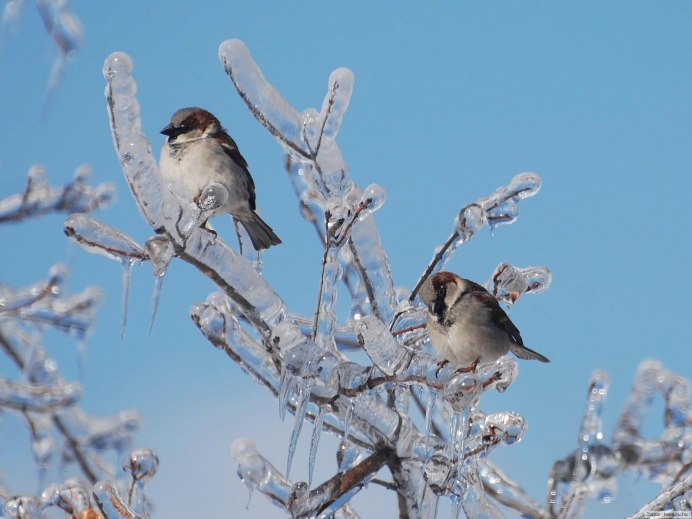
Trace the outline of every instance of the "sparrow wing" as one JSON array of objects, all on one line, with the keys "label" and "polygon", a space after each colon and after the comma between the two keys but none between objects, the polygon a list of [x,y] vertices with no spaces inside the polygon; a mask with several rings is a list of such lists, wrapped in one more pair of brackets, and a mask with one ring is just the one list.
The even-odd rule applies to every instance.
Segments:
[{"label": "sparrow wing", "polygon": [[497,300],[480,285],[477,285],[472,288],[471,296],[482,304],[486,308],[490,311],[492,322],[501,330],[505,332],[512,343],[523,346],[523,340],[518,329],[500,306]]},{"label": "sparrow wing", "polygon": [[479,290],[475,287],[472,288],[472,297],[487,305],[490,310],[493,323],[500,329],[506,333],[510,341],[510,351],[520,359],[531,360],[538,360],[542,362],[550,362],[548,358],[524,345],[523,340],[518,329],[500,306],[497,300],[481,286],[477,285],[481,290]]},{"label": "sparrow wing", "polygon": [[254,182],[248,170],[248,164],[240,152],[236,143],[225,131],[222,131],[213,136],[219,143],[224,151],[243,171],[245,175],[248,192],[249,205],[252,210],[256,210],[256,199]]}]

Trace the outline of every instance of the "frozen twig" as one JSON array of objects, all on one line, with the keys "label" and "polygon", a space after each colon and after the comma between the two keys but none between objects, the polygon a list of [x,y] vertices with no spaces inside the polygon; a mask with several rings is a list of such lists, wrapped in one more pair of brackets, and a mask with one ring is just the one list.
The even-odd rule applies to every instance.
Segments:
[{"label": "frozen twig", "polygon": [[66,213],[76,212],[85,213],[107,207],[113,200],[115,189],[111,183],[103,183],[95,187],[89,186],[88,181],[92,170],[87,166],[81,166],[77,169],[73,181],[61,187],[51,187],[45,179],[45,170],[37,165],[29,169],[27,184],[23,193],[14,194],[0,200],[0,223],[9,222],[18,222],[27,218],[36,217],[51,213],[61,212]]}]

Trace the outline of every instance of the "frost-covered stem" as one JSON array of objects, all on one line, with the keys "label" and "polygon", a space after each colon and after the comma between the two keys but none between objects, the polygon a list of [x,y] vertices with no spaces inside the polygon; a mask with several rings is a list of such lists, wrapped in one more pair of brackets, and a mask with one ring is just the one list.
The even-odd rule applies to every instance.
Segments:
[{"label": "frost-covered stem", "polygon": [[650,512],[657,512],[665,510],[669,510],[670,505],[676,498],[680,498],[692,490],[692,474],[688,473],[685,478],[668,488],[664,489],[661,493],[648,503],[642,507],[639,511],[629,517],[628,519],[644,519],[652,516],[646,514]]},{"label": "frost-covered stem", "polygon": [[[60,416],[54,414],[51,418],[56,428],[64,438],[64,442],[71,452],[78,464],[85,478],[93,485],[97,480],[96,472],[91,466],[82,450],[78,441],[71,433]],[[21,355],[13,346],[0,329],[0,345],[10,358],[20,370],[24,370],[26,365]]]},{"label": "frost-covered stem", "polygon": [[52,420],[57,430],[60,432],[64,439],[67,446],[77,462],[85,477],[91,484],[95,484],[98,479],[96,472],[91,466],[87,459],[86,454],[82,452],[79,441],[73,436],[59,415],[53,415]]},{"label": "frost-covered stem", "polygon": [[409,296],[409,301],[413,301],[416,297],[420,288],[423,283],[436,269],[440,265],[443,258],[451,251],[457,248],[462,242],[458,243],[459,233],[455,230],[443,245],[436,250],[435,254],[419,278],[410,295]]},{"label": "frost-covered stem", "polygon": [[358,464],[342,473],[338,473],[328,480],[309,492],[307,498],[293,501],[290,498],[286,508],[292,513],[293,517],[313,517],[324,511],[341,497],[366,484],[369,478],[373,476],[386,464],[394,459],[394,452],[386,446],[377,450]]},{"label": "frost-covered stem", "polygon": [[115,189],[111,183],[104,183],[92,188],[87,182],[91,173],[89,166],[80,166],[75,173],[73,181],[61,187],[52,187],[45,181],[45,171],[36,165],[29,170],[27,182],[25,189],[22,193],[14,194],[0,200],[0,223],[17,222],[30,217],[38,217],[50,213],[67,212],[79,212],[86,213],[107,207],[114,197]]},{"label": "frost-covered stem", "polygon": [[335,351],[334,330],[336,326],[336,316],[334,312],[334,306],[336,302],[336,284],[338,280],[338,273],[339,269],[337,261],[338,247],[330,230],[331,216],[328,210],[325,216],[325,235],[324,252],[322,260],[320,280],[317,303],[315,311],[312,339],[316,344],[329,351]]},{"label": "frost-covered stem", "polygon": [[100,249],[103,253],[123,258],[128,258],[132,260],[146,261],[150,258],[147,253],[143,251],[115,247],[111,245],[90,239],[79,233],[72,227],[65,225],[64,230],[66,235],[72,239],[77,243],[84,248],[89,248]]},{"label": "frost-covered stem", "polygon": [[[351,72],[345,69],[337,69],[330,78],[330,85],[320,113],[310,109],[301,114],[287,103],[275,89],[265,79],[243,43],[238,40],[229,40],[222,43],[219,49],[219,55],[226,71],[239,94],[258,121],[270,131],[288,152],[314,172],[306,182],[320,198],[317,202],[323,204],[331,197],[343,198],[359,196],[360,191],[351,181],[339,149],[334,139],[350,100],[353,78]],[[387,259],[379,241],[379,236],[372,222],[366,222],[348,244],[354,260],[353,265],[368,294],[368,302],[374,315],[390,317],[394,303],[392,279]],[[372,275],[380,277],[379,281],[372,279]]]},{"label": "frost-covered stem", "polygon": [[[414,300],[423,282],[434,272],[443,268],[455,250],[462,244],[467,241],[483,227],[487,224],[492,228],[503,223],[511,223],[516,219],[517,211],[513,204],[521,199],[535,195],[540,188],[540,180],[535,174],[526,173],[515,176],[508,186],[499,188],[489,197],[467,205],[460,212],[455,222],[455,229],[447,241],[436,250],[435,254],[420,277],[409,297],[410,302]],[[508,208],[506,204],[512,204]]]},{"label": "frost-covered stem", "polygon": [[483,458],[478,460],[480,477],[481,477],[484,491],[490,496],[503,505],[528,517],[542,518],[546,516],[545,510],[522,489],[517,483],[513,481],[497,467],[488,458]]}]

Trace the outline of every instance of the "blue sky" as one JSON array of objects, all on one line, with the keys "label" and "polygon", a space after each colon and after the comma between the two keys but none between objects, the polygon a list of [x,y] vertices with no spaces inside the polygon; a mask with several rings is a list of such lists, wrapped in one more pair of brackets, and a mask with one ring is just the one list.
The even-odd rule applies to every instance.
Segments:
[{"label": "blue sky", "polygon": [[[28,2],[13,38],[6,39],[0,54],[0,197],[23,189],[27,169],[36,162],[46,166],[51,183],[67,183],[78,164],[92,164],[95,182],[112,181],[119,191],[115,205],[95,216],[122,229],[143,243],[150,233],[129,194],[113,150],[103,94],[102,62],[113,51],[128,51],[134,62],[144,130],[158,153],[163,137],[157,134],[177,108],[198,104],[215,113],[233,136],[251,167],[261,213],[285,243],[264,254],[265,275],[294,312],[311,315],[316,298],[321,252],[313,230],[303,222],[282,168],[282,150],[252,117],[233,89],[217,57],[218,44],[229,38],[242,38],[267,78],[296,108],[320,107],[330,72],[343,65],[355,72],[355,90],[338,139],[354,180],[363,186],[376,182],[385,188],[388,198],[376,217],[397,286],[412,287],[438,244],[447,238],[459,208],[490,193],[522,171],[534,171],[544,179],[540,194],[521,203],[518,223],[476,236],[459,251],[447,268],[474,280],[485,281],[499,262],[550,267],[554,285],[543,295],[523,298],[510,313],[529,346],[551,357],[551,365],[521,362],[519,379],[504,395],[486,395],[480,405],[487,410],[513,410],[525,415],[530,430],[520,445],[496,450],[491,457],[542,503],[551,463],[574,449],[590,374],[599,367],[610,373],[612,385],[605,412],[605,438],[609,437],[641,359],[656,358],[686,377],[692,376],[686,336],[690,311],[692,243],[687,209],[692,159],[692,41],[689,30],[692,8],[689,2],[370,2],[214,2],[121,2],[116,8],[99,2],[74,2],[73,9],[84,25],[85,42],[68,67],[47,114],[40,113],[54,52],[33,4]],[[249,510],[228,449],[234,437],[249,436],[278,467],[283,467],[292,423],[279,424],[277,404],[204,340],[188,318],[190,305],[206,297],[213,287],[184,263],[169,270],[153,334],[147,333],[153,276],[148,265],[135,268],[130,294],[129,326],[124,340],[119,339],[121,271],[117,264],[72,247],[62,233],[63,215],[1,228],[0,282],[21,286],[45,276],[52,263],[65,262],[72,268],[71,289],[99,284],[105,295],[86,360],[84,409],[100,415],[137,407],[145,418],[135,444],[152,448],[162,457],[159,475],[149,484],[159,517],[183,517],[201,509],[217,517],[283,517],[256,495]],[[1,429],[0,466],[16,492],[33,492],[36,482],[29,462],[15,463],[14,447],[29,450],[24,428],[10,425]],[[656,488],[633,476],[624,478],[616,503],[595,508],[599,517],[623,517],[653,496]],[[73,344],[49,334],[50,349],[67,377],[80,377]],[[324,440],[320,449],[316,481],[332,475],[335,442]],[[292,475],[306,479],[309,428],[304,430]],[[368,506],[370,515],[394,506],[394,497],[375,489],[377,504]],[[224,219],[215,226],[230,242],[231,224]],[[658,431],[659,414],[646,423],[651,433]]]}]

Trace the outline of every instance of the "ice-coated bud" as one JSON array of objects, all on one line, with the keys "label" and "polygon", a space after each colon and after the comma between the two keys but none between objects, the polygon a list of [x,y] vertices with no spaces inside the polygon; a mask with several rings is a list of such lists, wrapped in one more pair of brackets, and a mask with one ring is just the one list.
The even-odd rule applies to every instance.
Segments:
[{"label": "ice-coated bud", "polygon": [[159,458],[151,449],[138,449],[131,452],[129,458],[123,465],[123,470],[130,473],[131,477],[136,481],[147,481],[153,477],[157,471],[159,463]]},{"label": "ice-coated bud", "polygon": [[360,214],[362,215],[369,214],[378,210],[384,203],[386,196],[384,189],[380,185],[373,183],[366,188],[361,198],[361,204],[365,205],[365,210]]},{"label": "ice-coated bud", "polygon": [[[46,506],[58,506],[64,509],[61,504],[61,500],[60,493],[62,487],[58,484],[52,484],[47,487],[44,490],[41,494],[41,499],[45,507]],[[71,510],[67,510],[65,511],[71,512]]]},{"label": "ice-coated bud", "polygon": [[336,454],[338,472],[344,472],[354,466],[359,461],[359,457],[361,453],[360,449],[353,446],[344,441],[339,444]]},{"label": "ice-coated bud", "polygon": [[371,368],[364,367],[356,363],[347,361],[340,363],[337,369],[339,375],[340,387],[347,389],[353,389],[363,387],[369,378],[372,370]]},{"label": "ice-coated bud", "polygon": [[124,52],[115,52],[110,54],[103,66],[103,75],[106,80],[110,82],[114,82],[123,77],[129,79],[134,68],[133,63],[129,55]]},{"label": "ice-coated bud", "polygon": [[46,172],[45,167],[38,165],[34,165],[29,168],[28,173],[28,180],[32,185],[32,189],[43,187],[47,186],[45,178]]},{"label": "ice-coated bud", "polygon": [[427,483],[431,490],[437,495],[444,495],[448,485],[450,476],[452,472],[453,464],[451,460],[445,456],[440,454],[435,454],[425,463],[424,470],[424,476]]},{"label": "ice-coated bud", "polygon": [[164,274],[168,265],[175,254],[175,250],[172,242],[165,236],[157,235],[148,239],[145,243],[144,248],[147,254],[153,268],[154,274],[158,277]]},{"label": "ice-coated bud", "polygon": [[43,501],[47,505],[56,506],[75,517],[88,517],[81,514],[91,509],[91,503],[90,499],[91,493],[91,489],[86,487],[85,483],[76,478],[69,479],[62,485],[52,485],[45,489],[41,496]]},{"label": "ice-coated bud", "polygon": [[231,453],[238,464],[237,472],[239,477],[248,488],[255,488],[269,477],[269,472],[263,458],[256,449],[256,445],[252,440],[245,438],[240,438],[235,440],[231,446]]},{"label": "ice-coated bud", "polygon": [[491,433],[494,433],[500,436],[503,444],[511,445],[520,441],[526,432],[526,423],[523,417],[517,413],[511,412],[501,412],[488,415],[485,419],[485,429]]},{"label": "ice-coated bud", "polygon": [[489,227],[493,230],[500,225],[514,223],[518,217],[518,208],[515,202],[511,199],[507,199],[495,205],[487,208],[487,219]]},{"label": "ice-coated bud", "polygon": [[92,167],[86,164],[82,164],[75,170],[74,179],[74,184],[84,184],[88,183],[89,179],[90,179],[92,174]]},{"label": "ice-coated bud", "polygon": [[297,519],[301,517],[301,510],[307,509],[307,504],[309,497],[309,485],[305,482],[301,481],[295,483],[291,488],[287,504],[287,507],[292,517]]},{"label": "ice-coated bud", "polygon": [[444,389],[443,394],[444,399],[450,403],[453,409],[457,412],[462,412],[470,409],[475,406],[482,390],[482,385],[478,376],[473,373],[459,373],[451,378]]},{"label": "ice-coated bud", "polygon": [[116,484],[111,481],[104,480],[96,483],[93,488],[93,495],[104,516],[108,519],[135,519],[140,517],[123,498]]},{"label": "ice-coated bud", "polygon": [[65,284],[69,275],[69,270],[67,266],[60,264],[56,264],[49,269],[49,273],[51,286],[50,290],[52,294],[57,295],[62,291],[62,288]]},{"label": "ice-coated bud", "polygon": [[282,350],[282,354],[285,364],[285,366],[290,374],[300,376],[306,373],[307,364],[313,360],[313,351],[315,346],[305,341],[304,341]]},{"label": "ice-coated bud", "polygon": [[315,108],[308,108],[302,113],[303,136],[310,147],[315,148],[318,142],[322,126],[319,114]]},{"label": "ice-coated bud", "polygon": [[340,67],[332,72],[329,79],[329,89],[325,97],[321,111],[321,115],[326,118],[323,133],[323,139],[330,141],[335,139],[342,122],[345,113],[348,107],[353,90],[354,78],[353,72],[349,69],[344,67]]},{"label": "ice-coated bud", "polygon": [[323,352],[316,360],[311,374],[313,383],[311,390],[314,395],[322,397],[330,397],[335,395],[338,390],[338,371],[339,359],[333,354],[329,352]]},{"label": "ice-coated bud", "polygon": [[226,320],[224,315],[216,308],[211,304],[205,302],[196,304],[191,307],[190,313],[193,320],[204,334],[216,345],[225,342],[226,332]]},{"label": "ice-coated bud", "polygon": [[4,519],[28,519],[39,518],[43,516],[41,513],[41,501],[38,497],[30,496],[19,496],[6,500],[4,508]]},{"label": "ice-coated bud", "polygon": [[497,379],[485,388],[493,387],[500,393],[504,392],[517,378],[519,369],[518,364],[513,358],[506,355],[504,355],[488,368],[487,372],[491,377],[498,373]]},{"label": "ice-coated bud", "polygon": [[373,362],[382,372],[390,376],[399,370],[407,366],[411,359],[411,353],[405,348],[399,344],[397,340],[393,337],[388,328],[381,320],[374,316],[364,316],[363,318],[350,321],[350,327],[354,330],[359,342]]},{"label": "ice-coated bud", "polygon": [[550,270],[545,267],[536,267],[518,268],[506,263],[501,263],[496,268],[491,279],[492,286],[491,290],[493,294],[498,300],[506,302],[509,305],[513,304],[523,293],[540,293],[549,288],[552,282],[552,276]]},{"label": "ice-coated bud", "polygon": [[515,176],[506,188],[509,193],[513,194],[513,198],[517,200],[534,196],[539,192],[542,184],[541,178],[537,174],[530,172],[525,172]]},{"label": "ice-coated bud", "polygon": [[229,193],[226,187],[219,183],[211,183],[203,189],[198,201],[198,207],[203,211],[213,211],[223,206],[229,198]]},{"label": "ice-coated bud", "polygon": [[477,203],[473,203],[463,208],[459,214],[457,220],[457,232],[461,239],[465,241],[469,239],[485,225],[487,221],[487,215],[484,209]]},{"label": "ice-coated bud", "polygon": [[131,167],[138,168],[143,160],[151,153],[149,140],[142,134],[134,132],[123,138],[120,150],[120,159],[122,164],[131,164]]},{"label": "ice-coated bud", "polygon": [[350,207],[343,202],[345,201],[338,197],[332,197],[327,200],[326,207],[326,214],[328,215],[327,228],[331,236],[337,237],[344,226],[351,213]]}]

